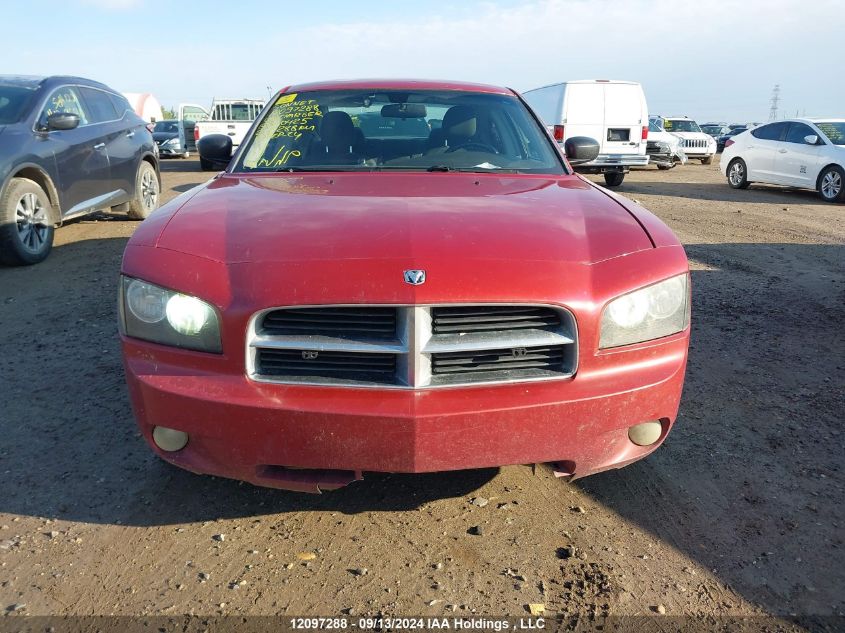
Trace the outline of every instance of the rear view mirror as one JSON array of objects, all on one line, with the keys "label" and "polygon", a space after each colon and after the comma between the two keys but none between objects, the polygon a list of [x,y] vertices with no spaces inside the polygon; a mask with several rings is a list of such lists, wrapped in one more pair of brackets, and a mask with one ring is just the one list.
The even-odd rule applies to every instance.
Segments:
[{"label": "rear view mirror", "polygon": [[219,134],[212,134],[201,137],[197,143],[197,149],[201,159],[212,164],[215,169],[225,169],[230,161],[232,156],[232,138],[227,135]]},{"label": "rear view mirror", "polygon": [[387,104],[381,108],[381,116],[384,118],[400,118],[404,119],[415,118],[424,118],[427,113],[425,104],[416,104],[398,103],[396,104]]},{"label": "rear view mirror", "polygon": [[61,131],[75,129],[80,124],[80,120],[79,116],[73,113],[65,112],[56,112],[48,116],[47,123],[47,129]]},{"label": "rear view mirror", "polygon": [[565,154],[570,163],[574,165],[589,162],[595,160],[598,156],[600,149],[599,142],[592,138],[581,136],[568,138],[564,144]]},{"label": "rear view mirror", "polygon": [[819,138],[817,135],[813,134],[804,137],[804,141],[808,144],[810,145],[814,145],[818,144]]}]

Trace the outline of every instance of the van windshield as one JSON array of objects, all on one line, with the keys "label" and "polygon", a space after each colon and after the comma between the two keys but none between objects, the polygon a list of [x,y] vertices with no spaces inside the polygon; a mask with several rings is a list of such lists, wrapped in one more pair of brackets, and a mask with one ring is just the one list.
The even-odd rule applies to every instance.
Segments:
[{"label": "van windshield", "polygon": [[310,92],[280,95],[268,110],[243,149],[235,171],[374,171],[378,170],[505,172],[565,174],[562,161],[545,132],[520,101],[514,96],[463,91],[343,90],[321,90]]}]

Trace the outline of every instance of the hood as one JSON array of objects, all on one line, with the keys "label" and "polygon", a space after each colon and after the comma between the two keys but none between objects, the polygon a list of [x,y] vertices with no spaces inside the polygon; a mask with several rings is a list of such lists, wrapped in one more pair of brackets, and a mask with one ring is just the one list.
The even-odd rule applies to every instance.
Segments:
[{"label": "hood", "polygon": [[159,143],[169,139],[178,138],[179,135],[178,132],[153,132],[152,135],[155,142]]},{"label": "hood", "polygon": [[578,177],[504,176],[447,173],[410,174],[380,172],[376,173],[226,175],[218,177],[184,203],[161,231],[156,246],[227,263],[252,263],[369,260],[435,261],[457,265],[462,261],[497,260],[511,262],[546,261],[592,263],[653,247],[648,235],[627,209],[599,189]]}]

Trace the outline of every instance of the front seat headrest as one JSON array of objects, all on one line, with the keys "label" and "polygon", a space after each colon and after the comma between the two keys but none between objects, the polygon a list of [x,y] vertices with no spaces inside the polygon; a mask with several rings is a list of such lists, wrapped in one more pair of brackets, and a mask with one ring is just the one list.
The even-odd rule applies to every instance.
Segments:
[{"label": "front seat headrest", "polygon": [[458,105],[450,108],[445,114],[442,123],[442,128],[448,141],[449,145],[453,145],[464,142],[475,136],[477,129],[477,114],[474,107],[463,105]]}]

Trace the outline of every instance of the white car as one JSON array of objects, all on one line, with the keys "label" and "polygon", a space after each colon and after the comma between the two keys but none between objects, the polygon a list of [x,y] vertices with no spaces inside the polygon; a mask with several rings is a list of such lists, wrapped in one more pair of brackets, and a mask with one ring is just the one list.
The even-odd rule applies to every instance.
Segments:
[{"label": "white car", "polygon": [[845,119],[791,119],[766,124],[740,134],[727,141],[719,166],[732,188],[745,189],[753,182],[799,187],[816,190],[822,199],[829,202],[845,202]]},{"label": "white car", "polygon": [[714,138],[702,130],[694,120],[687,117],[661,117],[664,130],[677,135],[682,139],[684,152],[689,159],[700,159],[703,165],[710,164],[717,151],[717,144]]}]

